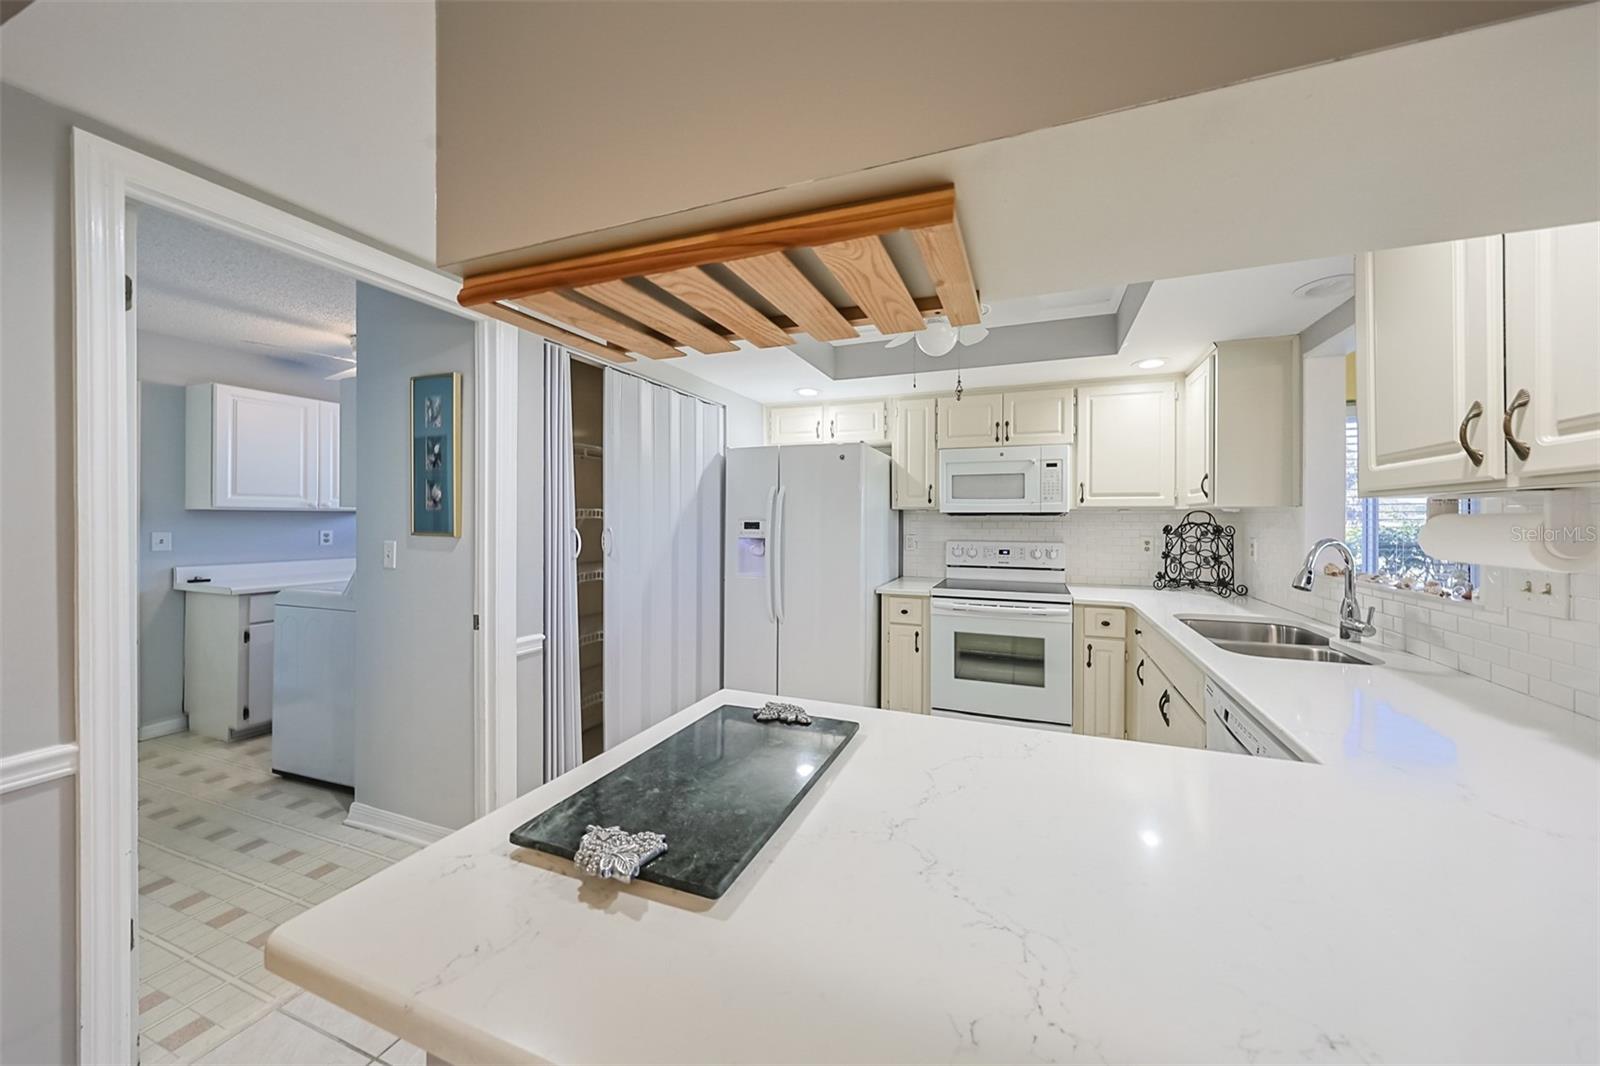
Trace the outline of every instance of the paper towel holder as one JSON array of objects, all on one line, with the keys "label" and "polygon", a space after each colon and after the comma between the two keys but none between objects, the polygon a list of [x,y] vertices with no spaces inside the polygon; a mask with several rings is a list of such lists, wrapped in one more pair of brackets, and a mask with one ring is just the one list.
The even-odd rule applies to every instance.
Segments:
[{"label": "paper towel holder", "polygon": [[[1575,489],[1553,489],[1482,498],[1480,511],[1468,515],[1432,514],[1419,535],[1419,543],[1428,554],[1484,565],[1559,572],[1582,571],[1597,560],[1597,528],[1591,519],[1592,505],[1588,492]],[[1475,558],[1457,544],[1446,546],[1448,540],[1460,537],[1464,528],[1488,536],[1506,530],[1506,519],[1522,520],[1511,532],[1526,545],[1526,555],[1514,561],[1492,557],[1502,553],[1487,543],[1485,557]],[[1436,536],[1429,537],[1428,525],[1436,525]]]}]

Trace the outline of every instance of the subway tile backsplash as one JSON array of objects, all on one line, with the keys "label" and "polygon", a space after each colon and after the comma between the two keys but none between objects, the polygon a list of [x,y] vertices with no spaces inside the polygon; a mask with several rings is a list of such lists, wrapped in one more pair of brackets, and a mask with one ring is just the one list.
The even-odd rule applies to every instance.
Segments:
[{"label": "subway tile backsplash", "polygon": [[[916,538],[916,550],[902,550],[902,574],[914,577],[936,577],[943,574],[946,540],[1021,540],[1065,543],[1068,584],[1149,586],[1157,573],[1164,540],[1162,526],[1179,522],[1186,510],[1120,511],[1080,510],[1065,516],[959,516],[923,511],[903,512],[902,537]],[[1218,517],[1239,529],[1236,551],[1244,552],[1243,530],[1236,514]]]},{"label": "subway tile backsplash", "polygon": [[[1566,619],[1548,618],[1505,607],[1486,607],[1479,601],[1459,603],[1423,594],[1358,583],[1358,594],[1365,605],[1376,606],[1377,646],[1397,649],[1482,678],[1501,687],[1592,718],[1600,718],[1600,569],[1571,575]],[[942,575],[946,540],[970,539],[1056,541],[1066,544],[1068,584],[1150,586],[1157,571],[1164,542],[1162,527],[1180,521],[1185,510],[1139,511],[1077,510],[1065,516],[954,516],[922,511],[903,512],[902,574],[918,578]],[[1343,579],[1319,576],[1312,593],[1299,593],[1288,587],[1308,548],[1300,508],[1218,513],[1219,520],[1236,528],[1236,578],[1248,584],[1250,597],[1272,607],[1328,624],[1336,623]],[[1257,541],[1258,559],[1247,558],[1250,540]],[[1594,518],[1600,523],[1600,500],[1597,496]],[[906,539],[915,539],[915,549],[905,547]]]}]

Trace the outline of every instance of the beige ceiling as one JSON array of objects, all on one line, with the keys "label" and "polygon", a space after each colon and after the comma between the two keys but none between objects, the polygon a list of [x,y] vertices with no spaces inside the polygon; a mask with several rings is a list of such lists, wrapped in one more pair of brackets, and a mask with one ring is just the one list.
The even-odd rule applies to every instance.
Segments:
[{"label": "beige ceiling", "polygon": [[453,267],[503,265],[548,242],[985,142],[1524,15],[1552,5],[1537,0],[1301,0],[1294,2],[1155,0],[1145,3],[811,2],[710,3],[679,0],[585,4],[528,1],[523,3],[455,2],[438,5],[438,260]]}]

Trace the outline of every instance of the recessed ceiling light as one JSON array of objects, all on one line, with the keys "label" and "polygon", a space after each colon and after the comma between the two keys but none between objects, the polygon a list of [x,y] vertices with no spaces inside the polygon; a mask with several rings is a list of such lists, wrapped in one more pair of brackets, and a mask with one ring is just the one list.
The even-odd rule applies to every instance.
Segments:
[{"label": "recessed ceiling light", "polygon": [[1292,291],[1294,296],[1310,299],[1347,296],[1353,292],[1354,278],[1352,273],[1341,273],[1316,279],[1299,286]]},{"label": "recessed ceiling light", "polygon": [[819,395],[819,390],[811,387],[803,387],[795,389],[795,393],[799,396],[804,397],[814,397]]},{"label": "recessed ceiling light", "polygon": [[1150,358],[1139,361],[1135,364],[1135,368],[1143,370],[1150,370],[1159,368],[1165,365],[1166,360],[1157,358]]}]

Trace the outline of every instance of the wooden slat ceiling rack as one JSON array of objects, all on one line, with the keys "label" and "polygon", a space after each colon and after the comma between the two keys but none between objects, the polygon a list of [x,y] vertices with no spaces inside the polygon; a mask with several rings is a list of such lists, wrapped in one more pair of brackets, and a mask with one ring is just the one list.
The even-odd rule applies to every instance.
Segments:
[{"label": "wooden slat ceiling rack", "polygon": [[[788,345],[797,331],[822,342],[854,338],[868,324],[885,335],[921,330],[929,315],[944,315],[956,327],[980,322],[978,296],[955,213],[955,187],[945,186],[927,191],[848,205],[466,278],[458,301],[465,306],[605,359],[627,363],[637,355],[657,359],[681,356],[681,347],[708,354],[736,351],[735,339],[761,348]],[[882,238],[906,230],[937,295],[915,297]],[[824,289],[844,293],[853,303],[835,302]],[[753,300],[734,289],[743,288],[760,299]]]}]

